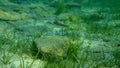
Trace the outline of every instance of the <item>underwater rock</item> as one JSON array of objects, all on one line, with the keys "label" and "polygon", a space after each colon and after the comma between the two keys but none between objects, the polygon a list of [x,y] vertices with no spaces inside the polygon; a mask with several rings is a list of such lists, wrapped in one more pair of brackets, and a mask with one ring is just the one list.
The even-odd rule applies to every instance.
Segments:
[{"label": "underwater rock", "polygon": [[[43,68],[45,63],[44,61],[38,59],[34,59],[29,56],[25,54],[22,54],[22,56],[17,54],[7,52],[6,60],[7,59],[8,59],[8,63],[4,64],[5,63],[0,63],[0,68],[10,68],[8,67],[17,68],[25,67],[36,68]],[[1,56],[0,54],[0,57],[4,58],[2,57],[4,57],[3,53]],[[24,66],[20,66],[22,65],[23,62],[24,64]],[[4,60],[4,59],[0,59],[3,60]],[[22,58],[22,59],[21,60],[21,58]],[[34,62],[33,63],[33,61],[34,61]],[[32,64],[32,65],[31,66],[31,64]]]},{"label": "underwater rock", "polygon": [[26,18],[27,18],[27,14],[25,13],[18,14],[18,13],[13,12],[9,12],[1,10],[0,11],[0,20],[10,20],[8,21],[15,20],[20,20]]},{"label": "underwater rock", "polygon": [[34,44],[35,42],[35,46],[39,49],[37,50],[43,53],[48,55],[47,56],[49,55],[54,56],[62,57],[66,57],[68,48],[68,45],[67,45],[69,41],[70,40],[66,37],[62,36],[45,36],[47,37],[43,37],[35,39]]},{"label": "underwater rock", "polygon": [[77,8],[81,8],[81,5],[78,3],[72,2],[68,2],[68,4],[67,2],[65,6],[68,8],[77,7]]}]

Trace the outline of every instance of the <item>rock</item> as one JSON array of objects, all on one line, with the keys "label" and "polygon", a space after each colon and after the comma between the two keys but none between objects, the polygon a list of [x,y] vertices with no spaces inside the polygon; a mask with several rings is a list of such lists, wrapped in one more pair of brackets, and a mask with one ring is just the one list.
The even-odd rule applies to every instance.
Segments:
[{"label": "rock", "polygon": [[0,9],[0,20],[9,20],[7,21],[16,20],[20,20],[26,18],[27,18],[27,14],[25,13],[21,13],[21,14],[13,12],[10,12],[4,11]]},{"label": "rock", "polygon": [[[20,67],[24,68],[28,67],[33,68],[44,68],[45,63],[46,62],[39,59],[34,59],[29,56],[25,54],[24,53],[21,58],[21,55],[11,53],[7,53],[6,59],[8,60],[8,64],[7,62],[6,64],[0,63],[0,68],[10,68],[8,67],[17,68],[22,68]],[[2,59],[0,59],[4,61],[3,58],[3,56]],[[1,55],[0,58],[2,56],[4,55]],[[24,64],[24,65],[23,66],[23,64]]]},{"label": "rock", "polygon": [[54,56],[65,57],[67,54],[68,47],[67,42],[68,44],[69,40],[67,37],[61,36],[45,36],[47,37],[43,37],[36,39],[35,39],[34,43],[35,41],[36,46],[40,52]]},{"label": "rock", "polygon": [[64,5],[69,8],[75,7],[80,8],[81,8],[81,5],[78,3],[73,2],[69,2]]}]

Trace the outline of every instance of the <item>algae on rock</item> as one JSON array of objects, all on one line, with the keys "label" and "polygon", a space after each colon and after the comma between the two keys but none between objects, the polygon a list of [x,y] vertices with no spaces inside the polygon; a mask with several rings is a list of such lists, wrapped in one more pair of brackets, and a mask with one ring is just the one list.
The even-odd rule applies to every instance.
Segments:
[{"label": "algae on rock", "polygon": [[0,9],[0,20],[10,20],[8,21],[15,20],[20,20],[28,17],[26,13],[21,13],[21,14],[13,12],[10,12],[4,11]]},{"label": "algae on rock", "polygon": [[40,52],[54,56],[65,57],[67,53],[68,45],[66,44],[70,41],[69,40],[67,37],[61,36],[45,36],[47,37],[43,37],[36,39],[35,39],[34,43],[37,45],[33,45],[37,47],[38,51],[40,51]]}]

